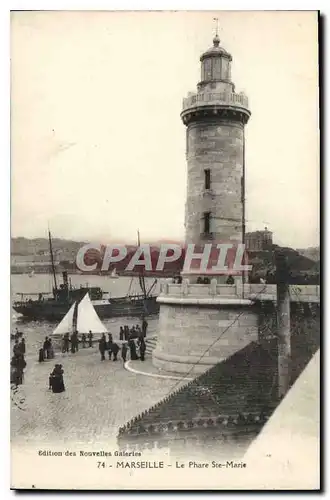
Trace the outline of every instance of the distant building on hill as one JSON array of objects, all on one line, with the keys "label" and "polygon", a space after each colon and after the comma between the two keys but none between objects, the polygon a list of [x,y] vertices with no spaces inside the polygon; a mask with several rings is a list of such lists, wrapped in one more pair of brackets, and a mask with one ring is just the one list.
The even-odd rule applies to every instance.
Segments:
[{"label": "distant building on hill", "polygon": [[245,243],[247,251],[256,251],[271,250],[273,242],[273,234],[266,226],[265,229],[252,232],[247,232],[245,235]]}]

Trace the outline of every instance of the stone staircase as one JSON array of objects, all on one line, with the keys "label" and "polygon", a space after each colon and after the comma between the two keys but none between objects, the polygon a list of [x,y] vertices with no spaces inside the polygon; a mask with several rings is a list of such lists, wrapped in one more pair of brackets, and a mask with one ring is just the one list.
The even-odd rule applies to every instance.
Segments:
[{"label": "stone staircase", "polygon": [[146,353],[147,355],[151,355],[156,346],[157,340],[157,336],[155,335],[152,336],[148,338],[146,338]]}]

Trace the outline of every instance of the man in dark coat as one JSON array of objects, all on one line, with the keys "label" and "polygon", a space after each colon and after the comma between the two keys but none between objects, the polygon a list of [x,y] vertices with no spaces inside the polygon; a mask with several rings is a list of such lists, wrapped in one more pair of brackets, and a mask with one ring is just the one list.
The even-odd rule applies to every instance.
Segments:
[{"label": "man in dark coat", "polygon": [[73,332],[70,336],[71,348],[71,353],[75,353],[75,341],[74,334]]},{"label": "man in dark coat", "polygon": [[52,343],[52,341],[53,340],[49,339],[49,346],[48,351],[49,359],[53,359],[55,357],[54,350]]},{"label": "man in dark coat", "polygon": [[120,326],[119,338],[122,342],[124,339],[124,331],[122,326]]},{"label": "man in dark coat", "polygon": [[66,333],[63,337],[63,347],[62,351],[63,353],[67,352],[68,354],[69,350],[69,345],[70,341],[69,337],[69,333]]},{"label": "man in dark coat", "polygon": [[144,317],[143,316],[142,325],[142,329],[143,337],[146,337],[147,327],[148,327],[148,323]]},{"label": "man in dark coat", "polygon": [[145,357],[146,345],[143,338],[142,337],[140,344],[140,360],[143,361],[145,360]]},{"label": "man in dark coat", "polygon": [[74,339],[75,351],[78,351],[79,349],[79,340],[78,333],[80,332],[76,331],[74,333]]},{"label": "man in dark coat", "polygon": [[49,351],[50,345],[48,337],[46,337],[43,345],[43,348],[45,352],[47,360],[48,358],[49,360],[50,355]]},{"label": "man in dark coat", "polygon": [[126,343],[123,343],[121,351],[121,354],[123,361],[124,364],[126,361],[127,356],[128,348]]},{"label": "man in dark coat", "polygon": [[21,385],[23,382],[23,373],[26,366],[26,362],[23,355],[20,352],[12,357],[11,364],[11,383],[14,383],[17,387],[17,385]]},{"label": "man in dark coat", "polygon": [[141,329],[139,325],[136,325],[135,329],[136,331],[137,336],[138,336],[139,338],[142,333]]},{"label": "man in dark coat", "polygon": [[[111,352],[113,355],[113,361],[117,361],[117,357],[119,350],[119,345],[113,342],[110,344]],[[109,359],[111,359],[110,350],[109,351]]]},{"label": "man in dark coat", "polygon": [[136,338],[137,334],[136,336],[136,331],[134,326],[134,324],[130,330],[130,333],[129,338],[132,339]]},{"label": "man in dark coat", "polygon": [[89,347],[92,347],[93,343],[92,341],[93,339],[93,333],[90,331],[89,330],[88,337]]},{"label": "man in dark coat", "polygon": [[105,360],[105,352],[107,347],[107,343],[106,339],[105,334],[102,334],[102,336],[99,342],[99,349],[101,356],[101,361]]},{"label": "man in dark coat", "polygon": [[82,343],[82,347],[85,348],[86,346],[86,336],[83,332],[81,339]]},{"label": "man in dark coat", "polygon": [[20,345],[18,339],[16,339],[13,347],[13,354],[16,355],[20,354]]}]

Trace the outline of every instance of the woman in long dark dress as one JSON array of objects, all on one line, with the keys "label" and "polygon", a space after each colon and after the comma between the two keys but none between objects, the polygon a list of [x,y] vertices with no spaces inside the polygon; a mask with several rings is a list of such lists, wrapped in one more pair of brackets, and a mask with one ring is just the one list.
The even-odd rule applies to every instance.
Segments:
[{"label": "woman in long dark dress", "polygon": [[132,339],[130,339],[128,345],[129,343],[130,355],[130,359],[133,360],[137,360],[138,358],[136,350],[136,346],[134,340]]},{"label": "woman in long dark dress", "polygon": [[11,360],[11,383],[15,384],[17,387],[17,385],[21,385],[23,382],[24,370],[26,366],[26,362],[23,355],[19,353],[19,354],[14,355]]},{"label": "woman in long dark dress", "polygon": [[52,389],[53,394],[54,393],[60,393],[64,391],[65,391],[64,380],[63,376],[64,372],[64,371],[61,364],[56,364],[54,369],[49,378],[49,389]]}]

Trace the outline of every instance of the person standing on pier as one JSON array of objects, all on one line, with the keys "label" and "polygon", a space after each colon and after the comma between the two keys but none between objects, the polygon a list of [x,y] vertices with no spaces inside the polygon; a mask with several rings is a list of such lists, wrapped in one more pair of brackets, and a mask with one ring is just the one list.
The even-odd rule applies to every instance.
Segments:
[{"label": "person standing on pier", "polygon": [[16,339],[13,347],[13,354],[16,355],[20,353],[20,345],[18,339]]},{"label": "person standing on pier", "polygon": [[74,335],[75,349],[78,353],[79,347],[79,340],[78,333],[79,333],[77,329],[74,333]]},{"label": "person standing on pier", "polygon": [[93,343],[93,332],[92,334],[91,329],[88,334],[88,337],[89,347],[92,347]]},{"label": "person standing on pier", "polygon": [[49,359],[53,359],[55,357],[54,350],[51,339],[49,339],[48,351]]},{"label": "person standing on pier", "polygon": [[145,360],[145,356],[146,346],[144,339],[145,338],[142,338],[140,344],[140,360],[143,361]]},{"label": "person standing on pier", "polygon": [[104,333],[103,332],[101,339],[99,341],[99,349],[101,356],[101,361],[104,361],[105,359],[105,352],[107,347],[107,343],[106,338]]},{"label": "person standing on pier", "polygon": [[122,344],[121,354],[123,361],[124,365],[126,362],[126,361],[128,350],[127,344],[126,342]]},{"label": "person standing on pier", "polygon": [[45,354],[46,359],[49,359],[50,355],[49,350],[50,346],[49,339],[50,338],[46,337],[44,342],[43,347]]},{"label": "person standing on pier", "polygon": [[136,350],[136,346],[134,340],[132,339],[130,339],[128,343],[130,351],[130,359],[133,360],[137,360],[138,358]]},{"label": "person standing on pier", "polygon": [[129,338],[132,339],[136,338],[136,335],[135,326],[133,325],[130,331],[130,333]]},{"label": "person standing on pier", "polygon": [[83,332],[81,339],[82,343],[82,348],[85,348],[86,346],[86,336]]},{"label": "person standing on pier", "polygon": [[142,331],[143,337],[147,337],[146,336],[147,331],[148,323],[143,315],[142,322]]},{"label": "person standing on pier", "polygon": [[18,385],[22,385],[23,381],[24,370],[26,366],[26,362],[23,355],[19,352],[13,356],[11,362],[11,383],[13,383],[17,386]]},{"label": "person standing on pier", "polygon": [[44,362],[45,358],[45,352],[43,348],[40,348],[39,351],[39,356],[38,361],[40,362]]},{"label": "person standing on pier", "polygon": [[108,333],[108,337],[107,348],[108,352],[109,360],[111,360],[112,351],[113,337],[111,333]]},{"label": "person standing on pier", "polygon": [[71,353],[75,353],[75,335],[73,332],[70,337],[71,345]]},{"label": "person standing on pier", "polygon": [[122,326],[120,326],[119,338],[122,342],[124,339],[124,330]]},{"label": "person standing on pier", "polygon": [[111,352],[113,355],[113,361],[117,361],[117,356],[119,351],[119,347],[117,343],[112,342],[110,345],[109,356],[109,361],[111,358]]},{"label": "person standing on pier", "polygon": [[136,333],[139,338],[142,333],[140,326],[137,324],[135,328]]},{"label": "person standing on pier", "polygon": [[62,352],[64,353],[68,353],[69,351],[69,345],[70,341],[69,337],[69,333],[66,333],[63,337],[63,348]]},{"label": "person standing on pier", "polygon": [[20,353],[24,355],[26,351],[25,339],[23,338],[22,338],[19,344],[19,347]]}]

